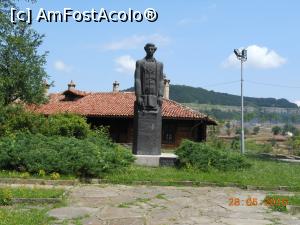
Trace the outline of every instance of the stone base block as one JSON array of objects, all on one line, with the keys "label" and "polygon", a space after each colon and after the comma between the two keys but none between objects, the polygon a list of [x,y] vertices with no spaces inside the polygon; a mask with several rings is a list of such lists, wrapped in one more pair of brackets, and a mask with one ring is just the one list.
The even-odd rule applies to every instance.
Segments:
[{"label": "stone base block", "polygon": [[135,163],[135,164],[143,166],[155,167],[164,166],[175,166],[178,160],[178,156],[174,154],[170,153],[163,153],[160,155],[135,155],[136,158]]},{"label": "stone base block", "polygon": [[134,129],[133,150],[133,154],[140,155],[161,155],[161,139],[162,119],[161,112],[160,108],[157,112],[138,111],[136,105],[135,108]]}]

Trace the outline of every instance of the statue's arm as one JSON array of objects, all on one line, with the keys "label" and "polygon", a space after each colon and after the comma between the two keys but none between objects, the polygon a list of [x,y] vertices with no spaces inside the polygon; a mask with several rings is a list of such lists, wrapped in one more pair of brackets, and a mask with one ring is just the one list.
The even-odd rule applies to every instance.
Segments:
[{"label": "statue's arm", "polygon": [[162,106],[163,102],[164,85],[163,67],[163,64],[161,64],[161,68],[160,73],[158,77],[159,77],[159,81],[158,85],[159,83],[158,98],[158,102],[159,106]]},{"label": "statue's arm", "polygon": [[135,75],[135,93],[137,97],[140,96],[141,96],[141,77],[140,66],[140,62],[138,61],[136,62]]},{"label": "statue's arm", "polygon": [[135,93],[138,104],[138,105],[142,105],[142,99],[141,94],[142,96],[141,78],[141,62],[139,61],[136,62],[135,77]]},{"label": "statue's arm", "polygon": [[159,88],[158,95],[159,97],[163,97],[164,89],[164,83],[163,68],[163,64],[161,64],[161,68],[159,76]]}]

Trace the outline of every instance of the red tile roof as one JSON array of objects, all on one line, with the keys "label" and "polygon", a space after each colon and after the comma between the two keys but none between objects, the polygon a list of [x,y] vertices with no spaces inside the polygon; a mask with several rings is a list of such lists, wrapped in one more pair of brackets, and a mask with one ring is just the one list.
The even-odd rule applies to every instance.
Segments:
[{"label": "red tile roof", "polygon": [[[61,112],[70,112],[78,114],[85,116],[106,117],[126,117],[133,118],[134,114],[134,106],[135,96],[133,92],[119,92],[115,93],[111,92],[107,92],[91,93],[78,91],[76,90],[71,93],[76,95],[77,92],[80,98],[76,100],[70,101],[65,100],[65,95],[69,93],[66,91],[62,93],[56,94],[50,94],[48,103],[43,105],[37,106],[32,109],[35,111],[47,115],[56,113]],[[172,100],[164,99],[162,109],[162,114],[163,118],[168,119],[200,120],[203,120],[207,122],[207,124],[217,124],[214,120],[203,114],[199,112],[195,111],[188,107],[182,105]]]}]

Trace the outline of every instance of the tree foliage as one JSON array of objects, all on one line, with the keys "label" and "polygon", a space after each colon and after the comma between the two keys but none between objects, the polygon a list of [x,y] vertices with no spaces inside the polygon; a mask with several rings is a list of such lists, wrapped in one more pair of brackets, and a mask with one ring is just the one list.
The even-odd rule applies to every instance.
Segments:
[{"label": "tree foliage", "polygon": [[282,128],[278,126],[274,126],[273,128],[272,126],[272,132],[274,135],[278,135],[282,130]]},{"label": "tree foliage", "polygon": [[259,126],[255,126],[253,129],[253,134],[257,135],[259,133],[260,129],[260,127]]},{"label": "tree foliage", "polygon": [[1,11],[0,12],[0,103],[7,105],[17,100],[20,100],[27,103],[42,103],[45,99],[45,87],[44,80],[48,78],[48,76],[44,68],[46,61],[47,52],[39,53],[38,48],[41,46],[44,36],[39,34],[29,25],[27,23],[21,22],[14,24],[10,22],[10,7],[14,6],[14,2],[10,0],[5,0],[0,2]]}]

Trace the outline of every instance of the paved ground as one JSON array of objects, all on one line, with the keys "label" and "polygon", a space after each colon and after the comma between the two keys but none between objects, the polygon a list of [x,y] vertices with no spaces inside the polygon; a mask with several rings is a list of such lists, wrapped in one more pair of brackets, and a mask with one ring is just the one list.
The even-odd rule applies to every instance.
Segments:
[{"label": "paved ground", "polygon": [[[235,188],[203,187],[178,187],[134,186],[112,185],[98,186],[88,185],[86,186],[78,186],[72,189],[70,196],[70,201],[68,207],[55,209],[49,212],[50,215],[56,217],[61,220],[79,218],[84,225],[171,225],[175,224],[182,225],[207,225],[211,224],[244,225],[256,225],[281,224],[300,225],[300,215],[293,215],[286,213],[273,212],[263,205],[254,206],[229,206],[230,198],[238,198],[242,201],[249,197],[256,198],[260,204],[265,196],[266,192],[262,191],[252,191]],[[247,203],[241,202],[242,205]],[[74,220],[70,224],[75,223]]]}]

